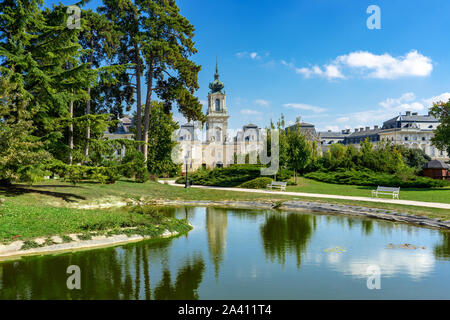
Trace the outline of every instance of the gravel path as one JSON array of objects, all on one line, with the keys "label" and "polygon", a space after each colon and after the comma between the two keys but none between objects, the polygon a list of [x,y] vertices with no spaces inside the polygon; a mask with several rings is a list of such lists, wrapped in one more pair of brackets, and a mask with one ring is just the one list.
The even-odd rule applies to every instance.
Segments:
[{"label": "gravel path", "polygon": [[[434,208],[445,209],[450,209],[450,204],[442,203],[429,202],[406,200],[400,200],[384,198],[376,198],[366,197],[350,196],[334,195],[326,194],[304,193],[297,192],[279,191],[274,191],[255,189],[233,188],[217,187],[203,186],[199,186],[195,185],[190,187],[196,188],[200,188],[216,190],[243,192],[256,193],[269,194],[286,195],[304,197],[318,198],[339,199],[345,200],[364,201],[370,202],[385,203],[405,205]],[[184,185],[176,184],[174,180],[166,180],[168,184],[173,186],[184,187]],[[159,182],[163,183],[166,181],[161,181]]]}]

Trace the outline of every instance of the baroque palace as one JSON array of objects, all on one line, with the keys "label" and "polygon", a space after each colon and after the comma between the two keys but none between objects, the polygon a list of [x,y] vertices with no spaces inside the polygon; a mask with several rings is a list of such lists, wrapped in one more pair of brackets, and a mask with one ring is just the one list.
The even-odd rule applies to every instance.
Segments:
[{"label": "baroque palace", "polygon": [[[195,122],[182,125],[177,134],[177,139],[180,143],[177,156],[179,163],[188,163],[189,170],[195,170],[201,167],[210,168],[226,166],[235,163],[244,163],[245,155],[249,154],[251,163],[256,163],[256,152],[263,151],[260,155],[264,155],[264,146],[266,142],[264,135],[265,131],[254,124],[248,124],[239,130],[229,130],[228,125],[229,115],[226,100],[225,85],[219,78],[218,66],[216,62],[216,71],[214,77],[214,81],[209,84],[208,105],[206,113],[205,131],[200,123]],[[321,152],[326,152],[327,148],[336,143],[353,146],[359,148],[361,142],[367,138],[375,145],[383,139],[399,145],[404,145],[411,148],[421,148],[432,160],[449,161],[449,155],[433,146],[431,139],[434,135],[434,131],[440,124],[440,120],[429,114],[420,116],[417,112],[406,112],[384,122],[381,126],[355,128],[352,132],[349,128],[338,132],[329,131],[317,132],[314,125],[303,122],[299,124],[300,128],[296,128],[297,124],[286,128],[286,132],[295,129],[299,129],[307,139],[317,142]],[[124,138],[133,140],[133,134],[129,131],[132,124],[132,118],[127,116],[122,119],[117,132],[104,135],[110,139]],[[117,150],[117,156],[123,155],[125,150]],[[187,167],[183,165],[183,173]]]},{"label": "baroque palace", "polygon": [[[216,63],[216,71],[214,77],[214,81],[209,84],[208,105],[206,116],[205,132],[199,123],[189,123],[182,125],[178,133],[178,139],[182,150],[179,154],[180,162],[187,162],[190,169],[195,170],[201,167],[210,168],[226,166],[235,163],[244,163],[244,155],[249,154],[254,155],[254,161],[256,164],[256,151],[262,150],[263,146],[262,131],[257,125],[251,124],[246,125],[240,130],[234,132],[228,128],[228,122],[229,116],[226,101],[226,95],[224,90],[225,84],[219,80],[218,66]],[[186,170],[184,165],[182,171]],[[233,138],[229,137],[233,134]]]}]

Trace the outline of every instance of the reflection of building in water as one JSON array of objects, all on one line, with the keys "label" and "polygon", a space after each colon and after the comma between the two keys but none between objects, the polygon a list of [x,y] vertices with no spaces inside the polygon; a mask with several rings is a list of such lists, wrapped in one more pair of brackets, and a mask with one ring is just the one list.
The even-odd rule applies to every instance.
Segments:
[{"label": "reflection of building in water", "polygon": [[228,215],[226,210],[213,208],[206,208],[206,227],[208,235],[208,243],[210,255],[214,263],[215,269],[215,273],[217,279],[218,274],[221,261],[222,262],[226,247],[227,227],[227,219]]}]

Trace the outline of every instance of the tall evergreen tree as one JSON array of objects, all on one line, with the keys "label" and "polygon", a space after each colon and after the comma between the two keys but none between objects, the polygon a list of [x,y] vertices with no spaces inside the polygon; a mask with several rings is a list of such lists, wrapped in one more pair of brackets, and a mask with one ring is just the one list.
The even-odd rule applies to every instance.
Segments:
[{"label": "tall evergreen tree", "polygon": [[164,102],[166,112],[170,111],[175,101],[179,111],[189,120],[203,120],[202,106],[197,97],[193,95],[198,88],[198,72],[202,68],[189,59],[197,51],[193,44],[194,28],[186,18],[182,16],[174,0],[135,0],[140,12],[139,23],[141,33],[140,38],[146,69],[145,78],[147,89],[145,102],[143,138],[144,142],[144,155],[147,160],[151,102],[153,93]]},{"label": "tall evergreen tree", "polygon": [[[125,91],[128,95],[136,93],[136,111],[137,115],[136,124],[136,141],[142,141],[142,103],[141,96],[142,90],[141,79],[143,71],[143,64],[139,25],[139,11],[137,6],[130,0],[103,0],[103,5],[97,10],[116,26],[116,30],[121,33],[119,46],[116,55],[117,63],[123,65],[132,65],[126,72],[122,73],[119,82],[127,86]],[[116,89],[112,93],[118,93]]]},{"label": "tall evergreen tree", "polygon": [[0,186],[10,185],[16,179],[32,180],[36,179],[36,170],[39,170],[39,165],[51,156],[47,152],[43,151],[41,142],[31,134],[33,126],[32,123],[32,113],[28,108],[29,97],[28,99],[22,90],[17,90],[19,86],[14,80],[16,76],[13,70],[1,70],[0,84]]},{"label": "tall evergreen tree", "polygon": [[[133,92],[127,83],[123,84],[121,81],[127,66],[118,63],[115,59],[115,52],[118,50],[121,33],[116,29],[113,23],[100,14],[96,13],[89,9],[82,11],[83,22],[82,29],[79,38],[82,46],[86,53],[81,58],[83,63],[88,63],[88,68],[96,73],[95,81],[87,88],[88,99],[85,107],[78,111],[80,118],[84,125],[82,126],[85,131],[84,152],[84,157],[86,161],[89,155],[89,145],[91,138],[91,124],[96,121],[99,121],[105,117],[96,117],[95,114],[102,114],[107,113],[111,114],[116,118],[123,116],[123,110],[125,106],[128,111],[133,101]],[[81,114],[86,115],[81,118]]]}]

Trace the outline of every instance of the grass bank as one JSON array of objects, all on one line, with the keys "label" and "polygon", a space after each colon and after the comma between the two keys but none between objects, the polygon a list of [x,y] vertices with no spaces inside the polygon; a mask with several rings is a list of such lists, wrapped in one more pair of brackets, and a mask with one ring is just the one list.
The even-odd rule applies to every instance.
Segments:
[{"label": "grass bank", "polygon": [[[23,185],[18,185],[8,188],[0,188],[0,198],[6,199],[5,203],[0,206],[0,241],[5,242],[57,235],[84,232],[88,233],[111,229],[118,229],[126,227],[149,227],[145,232],[157,234],[162,228],[153,229],[158,225],[174,231],[178,228],[184,229],[186,225],[178,220],[170,219],[164,221],[154,212],[139,212],[128,209],[119,208],[83,210],[79,208],[107,204],[113,205],[119,201],[134,200],[150,201],[155,200],[208,200],[265,201],[278,202],[286,200],[295,200],[353,205],[390,210],[408,214],[420,215],[443,220],[450,220],[450,210],[433,208],[422,208],[403,205],[332,199],[322,199],[305,197],[250,193],[194,188],[187,189],[171,186],[150,181],[142,184],[124,180],[111,185],[106,185],[91,183],[82,183],[76,186],[59,181],[50,181],[30,187]],[[289,187],[289,191],[313,192],[350,195],[368,195],[360,193],[369,191],[359,187],[324,184],[304,179],[302,185]],[[400,193],[402,199],[423,200],[423,198],[406,195],[410,191],[405,191]],[[449,202],[443,192],[439,197],[437,192],[435,202]],[[361,192],[357,194],[354,190]],[[343,187],[343,191],[338,190]]]},{"label": "grass bank", "polygon": [[[288,186],[286,191],[298,192],[313,193],[339,195],[354,196],[371,197],[371,191],[377,187],[334,184],[327,183],[299,177],[297,186]],[[450,187],[444,188],[431,188],[427,189],[423,188],[405,188],[400,190],[400,199],[404,200],[408,200],[430,202],[450,203]],[[292,177],[291,182],[295,181]]]}]

